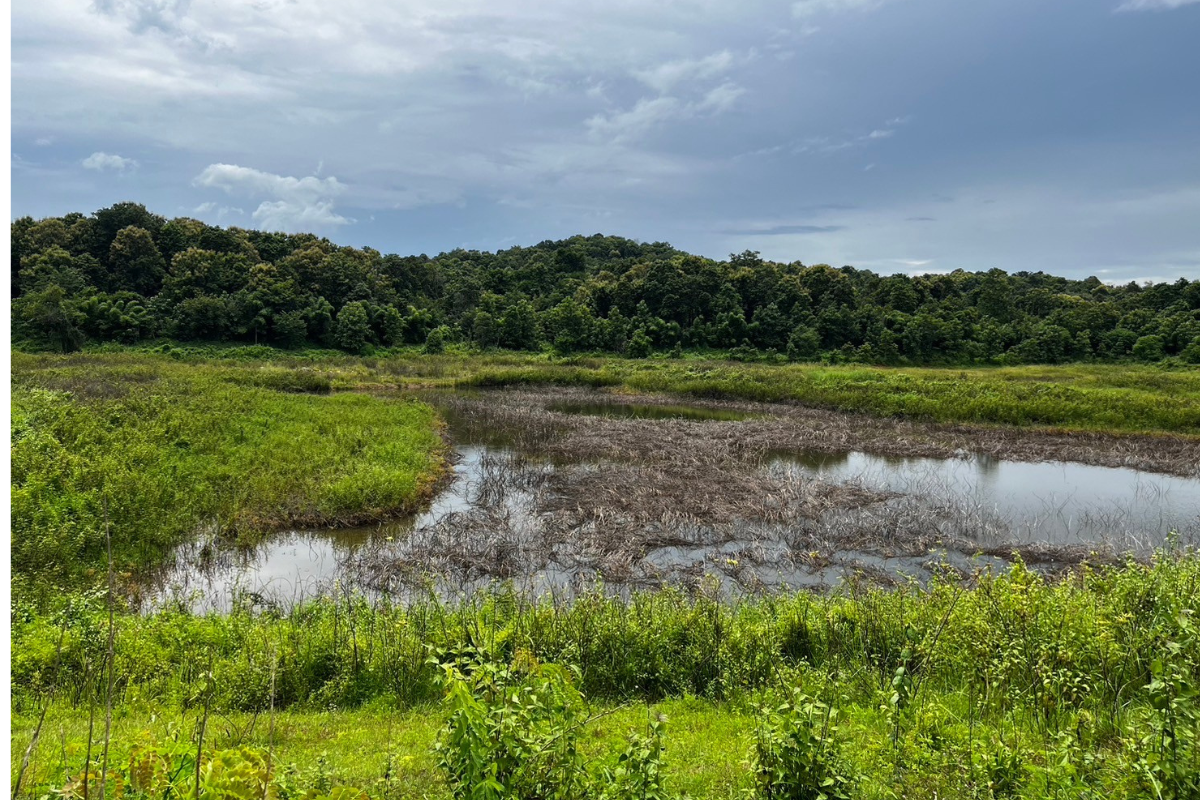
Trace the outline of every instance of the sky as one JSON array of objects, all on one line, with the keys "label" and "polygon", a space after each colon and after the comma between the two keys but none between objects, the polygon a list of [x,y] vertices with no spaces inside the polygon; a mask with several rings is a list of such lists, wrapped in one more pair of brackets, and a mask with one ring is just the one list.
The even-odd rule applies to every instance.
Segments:
[{"label": "sky", "polygon": [[659,242],[716,258],[749,249],[775,260],[854,265],[884,274],[1003,268],[1117,282],[1200,278],[1200,0],[553,0],[14,0],[12,10],[12,215],[38,218],[134,200],[167,217],[188,216],[223,225],[320,233],[339,243],[407,254],[464,248],[495,250],[578,234],[602,233]]}]

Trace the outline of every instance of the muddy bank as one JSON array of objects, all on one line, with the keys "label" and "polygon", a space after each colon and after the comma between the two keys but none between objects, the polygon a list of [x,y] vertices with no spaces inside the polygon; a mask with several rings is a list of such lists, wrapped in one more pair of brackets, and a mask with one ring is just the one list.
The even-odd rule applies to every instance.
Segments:
[{"label": "muddy bank", "polygon": [[[873,417],[790,405],[726,401],[694,401],[689,407],[710,410],[715,414],[745,414],[738,426],[712,426],[706,429],[702,451],[721,458],[758,459],[777,452],[821,452],[833,454],[857,451],[897,457],[956,458],[971,454],[1007,461],[1075,463],[1200,478],[1200,439],[1166,435],[1158,436],[1077,432],[1063,433],[1035,429],[950,425]],[[627,419],[629,424],[612,425],[614,418],[588,414],[566,426],[555,406],[612,404],[671,408],[680,406],[679,398],[574,389],[537,390],[488,390],[495,402],[469,412],[483,423],[506,429],[525,428],[518,443],[556,457],[601,458],[637,461],[655,457],[659,445],[696,449],[697,442],[688,442],[694,419]],[[446,395],[445,403],[453,412],[464,412],[472,394]]]},{"label": "muddy bank", "polygon": [[[898,423],[776,405],[715,402],[681,407],[675,398],[616,395],[584,390],[500,390],[445,394],[434,397],[460,441],[500,448],[481,464],[477,493],[468,508],[414,533],[403,542],[355,554],[351,570],[374,588],[393,591],[421,580],[473,587],[497,579],[514,580],[535,589],[600,580],[608,585],[640,587],[716,578],[736,590],[764,590],[833,584],[852,571],[892,580],[901,572],[927,576],[943,568],[964,572],[1020,556],[1029,563],[1054,570],[1085,560],[1108,561],[1161,544],[1161,531],[1146,532],[1141,508],[1068,509],[1051,499],[1018,520],[1013,508],[986,502],[952,484],[953,474],[913,474],[912,462],[896,468],[909,482],[893,487],[848,470],[829,476],[811,462],[825,452],[848,462],[846,450],[881,452],[894,457],[980,464],[985,473],[999,457],[1033,462],[1069,459],[1111,468],[1153,464],[1165,472],[1189,471],[1150,447],[1150,437],[1088,437],[1078,444],[1063,436],[987,430],[969,432],[913,423]],[[1128,481],[1133,472],[1085,475],[1080,480]],[[1200,487],[1175,480],[1186,490]]]}]

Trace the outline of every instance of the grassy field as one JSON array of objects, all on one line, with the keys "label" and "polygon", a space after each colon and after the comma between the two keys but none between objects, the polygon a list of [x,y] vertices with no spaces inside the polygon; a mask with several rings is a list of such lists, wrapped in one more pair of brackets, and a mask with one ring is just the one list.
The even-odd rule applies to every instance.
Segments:
[{"label": "grassy field", "polygon": [[[571,602],[534,601],[500,589],[453,608],[431,598],[401,609],[349,595],[279,610],[199,616],[177,609],[114,616],[111,658],[105,551],[109,531],[120,585],[200,530],[249,539],[282,525],[359,523],[412,509],[427,496],[446,465],[435,411],[394,389],[543,383],[783,402],[940,422],[1200,437],[1200,371],[1115,365],[949,370],[675,360],[555,359],[548,356],[393,353],[371,358],[253,348],[164,348],[160,352],[111,350],[70,356],[13,355],[13,561],[11,763],[16,774],[37,731],[20,796],[98,797],[99,779],[80,780],[106,766],[111,797],[195,798],[195,774],[204,799],[355,800],[338,785],[359,787],[371,797],[565,798],[778,797],[1183,798],[1200,796],[1200,634],[1195,613],[1200,560],[1194,553],[1160,553],[1153,563],[1088,568],[1052,582],[1023,568],[883,590],[850,584],[839,592],[731,600],[665,590],[624,600],[591,593]],[[105,736],[107,702],[113,707],[112,734]]]},{"label": "grassy field", "polygon": [[[113,765],[127,784],[130,749],[142,745],[174,753],[175,763],[194,750],[202,718],[209,748],[273,747],[279,765],[294,763],[309,787],[326,793],[331,782],[360,786],[375,796],[449,796],[457,773],[445,766],[447,745],[481,758],[494,757],[510,719],[528,736],[523,754],[551,785],[556,773],[529,754],[563,736],[591,771],[616,763],[627,733],[645,733],[660,711],[667,717],[660,768],[667,796],[735,797],[761,780],[773,747],[783,763],[807,763],[818,781],[838,775],[854,797],[1191,797],[1200,776],[1200,634],[1194,614],[1200,559],[1163,554],[1152,564],[1082,570],[1067,582],[1050,582],[1020,567],[1001,575],[980,575],[970,589],[952,581],[888,590],[862,588],[823,597],[806,594],[735,602],[660,592],[625,601],[595,595],[569,604],[529,603],[503,591],[453,609],[432,601],[403,609],[340,601],[315,602],[283,616],[245,613],[199,618],[175,612],[119,619],[113,676],[115,715]],[[98,757],[108,677],[101,667],[107,633],[103,603],[78,604],[57,619],[20,615],[14,621],[13,763],[17,766],[43,708],[47,715],[26,785],[32,797],[82,772],[90,713]],[[456,746],[448,720],[486,733]],[[394,786],[383,780],[390,762]]]},{"label": "grassy field", "polygon": [[734,364],[717,362],[644,362],[611,360],[561,364],[480,367],[465,379],[468,384],[487,386],[534,383],[604,385],[621,385],[637,391],[666,392],[698,397],[792,402],[838,410],[954,423],[1041,426],[1077,430],[1200,435],[1200,370],[1161,372],[1151,367],[1094,365],[957,370],[842,366]]},{"label": "grassy field", "polygon": [[1200,437],[1200,368],[1165,368],[1135,364],[1088,364],[983,368],[896,368],[849,365],[744,363],[691,357],[681,359],[557,358],[548,355],[511,353],[426,355],[413,351],[395,351],[361,359],[332,351],[288,352],[262,347],[174,347],[171,355],[181,360],[260,362],[329,370],[336,386],[455,385],[495,386],[541,384],[621,387],[640,392],[666,392],[695,397],[792,402],[844,411],[966,424],[1034,426],[1072,430],[1129,433],[1169,433]]},{"label": "grassy field", "polygon": [[12,445],[12,564],[21,584],[82,585],[104,567],[106,526],[111,530],[114,562],[120,572],[130,572],[161,557],[167,548],[204,528],[232,536],[253,536],[282,525],[359,523],[414,509],[427,495],[444,468],[444,449],[433,410],[421,403],[355,394],[329,394],[330,377],[314,370],[293,370],[266,365],[186,364],[146,355],[30,356],[17,353],[13,356]]},{"label": "grassy field", "polygon": [[[325,783],[363,788],[372,797],[404,799],[452,797],[432,747],[445,721],[440,706],[397,711],[373,709],[349,711],[282,712],[275,716],[272,740],[269,715],[235,712],[214,718],[212,733],[214,750],[247,745],[273,750],[281,774],[293,765],[298,774],[293,780],[308,787]],[[606,714],[589,727],[582,751],[589,760],[613,762],[629,733],[645,729],[647,714],[667,716],[669,729],[666,759],[673,776],[673,788],[693,797],[731,798],[741,796],[751,784],[747,763],[754,716],[734,706],[698,699],[678,699],[649,705],[599,706],[594,712]],[[48,713],[44,726],[48,739],[31,762],[27,778],[30,786],[47,787],[64,783],[63,776],[85,757],[88,718],[86,711],[57,706]],[[197,721],[197,714],[181,715],[177,708],[147,707],[132,709],[126,705],[114,721],[114,739],[123,744],[113,760],[127,764],[130,750],[139,743],[160,742],[180,733],[190,734]],[[13,720],[12,766],[15,774],[38,719],[20,716]]]}]

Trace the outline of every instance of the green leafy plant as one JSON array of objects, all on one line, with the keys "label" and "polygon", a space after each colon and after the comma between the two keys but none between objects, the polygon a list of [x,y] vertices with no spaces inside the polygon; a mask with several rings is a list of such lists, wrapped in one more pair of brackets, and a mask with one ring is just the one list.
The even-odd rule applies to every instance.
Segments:
[{"label": "green leafy plant", "polygon": [[1199,639],[1190,613],[1178,618],[1176,638],[1166,643],[1162,655],[1151,662],[1151,679],[1145,689],[1153,711],[1151,731],[1141,739],[1140,771],[1158,797],[1177,799],[1200,797],[1200,705],[1196,702],[1199,695],[1195,677],[1200,666]]},{"label": "green leafy plant", "polygon": [[581,797],[586,785],[576,739],[587,718],[582,696],[571,682],[568,671],[559,666],[537,664],[529,661],[518,667],[493,662],[475,651],[441,664],[450,712],[448,723],[435,746],[441,768],[445,771],[455,798],[466,800],[495,800]]},{"label": "green leafy plant", "polygon": [[756,796],[765,800],[849,800],[855,785],[855,776],[841,754],[837,739],[836,712],[834,708],[807,695],[797,688],[790,699],[773,709],[764,709],[756,732],[753,769],[756,781]]},{"label": "green leafy plant", "polygon": [[667,722],[665,716],[658,715],[651,718],[648,722],[646,735],[631,734],[626,749],[619,755],[617,768],[603,770],[600,775],[600,782],[604,787],[599,795],[601,800],[669,800],[672,796],[666,788],[664,765],[664,742]]},{"label": "green leafy plant", "polygon": [[[110,770],[105,777],[109,797],[119,798],[128,795],[177,800],[276,800],[278,793],[267,753],[260,749],[248,747],[221,750],[202,755],[199,771],[195,771],[195,755],[188,743],[166,741],[159,743],[144,743],[133,746],[126,767]],[[74,800],[99,796],[100,775],[96,769],[87,769],[56,791],[60,797]],[[199,784],[193,779],[198,774]]]}]

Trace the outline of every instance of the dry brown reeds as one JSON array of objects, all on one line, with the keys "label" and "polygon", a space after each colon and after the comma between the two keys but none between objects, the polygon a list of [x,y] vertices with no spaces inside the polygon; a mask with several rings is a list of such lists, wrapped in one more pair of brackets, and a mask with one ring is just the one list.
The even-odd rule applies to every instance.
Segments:
[{"label": "dry brown reeds", "polygon": [[[1069,460],[1187,474],[1196,443],[1145,437],[1110,437],[959,428],[882,420],[779,405],[715,402],[698,405],[747,413],[743,421],[706,421],[565,414],[550,409],[565,401],[596,401],[597,392],[579,390],[501,391],[439,395],[437,399],[461,444],[488,443],[493,449],[468,476],[467,505],[417,527],[405,540],[358,552],[348,566],[367,586],[392,591],[429,583],[460,588],[506,579],[533,587],[601,579],[609,585],[632,587],[692,583],[710,574],[741,590],[829,583],[852,570],[890,581],[900,567],[928,575],[940,565],[968,571],[971,554],[981,553],[991,561],[1019,556],[1050,568],[1087,559],[1113,559],[1121,549],[1115,543],[1061,546],[1013,541],[1006,521],[965,501],[937,500],[936,486],[919,496],[870,489],[856,482],[834,483],[802,471],[772,468],[770,459],[777,454],[866,450],[890,455],[952,458],[969,452],[1002,458]],[[672,398],[607,396],[609,402],[676,405]]]}]

